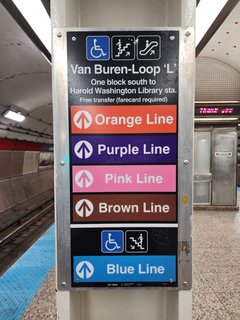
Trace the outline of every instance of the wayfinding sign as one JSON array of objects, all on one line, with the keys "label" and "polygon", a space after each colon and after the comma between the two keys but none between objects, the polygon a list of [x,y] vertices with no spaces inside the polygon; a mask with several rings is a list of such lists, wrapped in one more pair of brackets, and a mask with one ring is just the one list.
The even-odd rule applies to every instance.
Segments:
[{"label": "wayfinding sign", "polygon": [[71,215],[70,234],[72,287],[118,287],[177,286],[178,213],[177,209],[178,141],[179,69],[179,51],[180,35],[178,30],[107,31],[89,31],[67,31],[67,53],[69,124],[70,182]]}]

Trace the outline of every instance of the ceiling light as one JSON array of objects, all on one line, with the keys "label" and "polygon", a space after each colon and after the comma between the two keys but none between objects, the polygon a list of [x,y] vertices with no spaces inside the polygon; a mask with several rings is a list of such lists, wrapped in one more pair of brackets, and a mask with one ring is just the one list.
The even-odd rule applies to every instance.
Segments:
[{"label": "ceiling light", "polygon": [[2,115],[6,118],[19,122],[21,122],[25,120],[25,116],[20,113],[21,112],[17,112],[10,110],[8,110]]},{"label": "ceiling light", "polygon": [[232,117],[226,118],[216,117],[214,118],[196,118],[193,120],[198,121],[206,121],[204,122],[209,121],[232,121],[240,119],[238,118],[230,118]]},{"label": "ceiling light", "polygon": [[18,9],[27,21],[31,27],[37,35],[41,41],[50,53],[51,53],[51,20],[42,3],[41,0],[13,0],[14,4],[16,5]]}]

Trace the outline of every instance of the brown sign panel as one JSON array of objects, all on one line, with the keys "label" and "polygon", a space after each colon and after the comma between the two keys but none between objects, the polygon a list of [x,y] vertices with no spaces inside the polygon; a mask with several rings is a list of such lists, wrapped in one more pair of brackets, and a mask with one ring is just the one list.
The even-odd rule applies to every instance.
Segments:
[{"label": "brown sign panel", "polygon": [[72,196],[72,222],[76,223],[105,222],[177,222],[176,211],[176,194],[76,194]]}]

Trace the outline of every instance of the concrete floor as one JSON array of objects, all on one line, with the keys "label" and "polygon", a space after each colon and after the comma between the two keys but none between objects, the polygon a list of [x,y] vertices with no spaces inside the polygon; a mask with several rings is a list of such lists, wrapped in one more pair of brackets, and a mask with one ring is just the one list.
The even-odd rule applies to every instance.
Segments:
[{"label": "concrete floor", "polygon": [[195,211],[193,217],[193,319],[200,320],[217,320],[240,319],[240,212]]},{"label": "concrete floor", "polygon": [[[240,320],[240,213],[231,211],[195,211],[193,214],[193,320]],[[55,275],[53,269],[21,319],[39,320],[56,319],[55,284]]]}]

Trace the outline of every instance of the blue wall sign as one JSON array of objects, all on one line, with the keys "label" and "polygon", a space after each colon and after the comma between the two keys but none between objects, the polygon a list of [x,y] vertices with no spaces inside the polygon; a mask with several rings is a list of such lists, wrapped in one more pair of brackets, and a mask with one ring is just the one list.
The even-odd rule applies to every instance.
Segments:
[{"label": "blue wall sign", "polygon": [[167,283],[176,282],[176,268],[172,266],[176,266],[176,256],[142,256],[139,255],[135,256],[74,256],[74,283],[89,282],[100,282],[115,283],[122,282],[120,283],[143,282],[154,282]]}]

